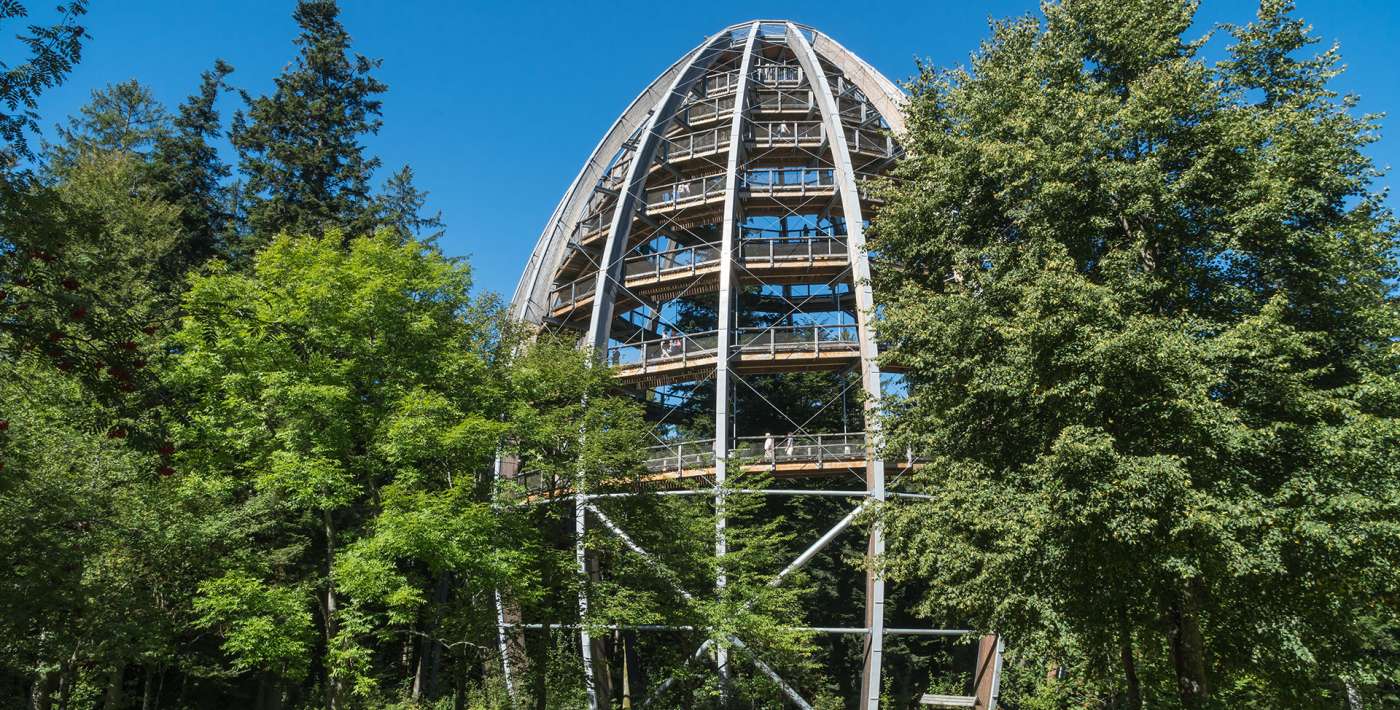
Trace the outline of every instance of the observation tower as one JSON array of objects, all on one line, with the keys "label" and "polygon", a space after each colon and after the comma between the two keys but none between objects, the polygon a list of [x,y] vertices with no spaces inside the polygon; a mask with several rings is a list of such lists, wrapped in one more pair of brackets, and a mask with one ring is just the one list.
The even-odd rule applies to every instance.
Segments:
[{"label": "observation tower", "polygon": [[[886,485],[914,465],[911,455],[881,458],[875,409],[888,382],[877,365],[878,345],[869,325],[873,307],[864,232],[881,201],[865,188],[869,180],[888,172],[901,153],[903,91],[826,34],[791,21],[761,20],[732,25],[710,36],[663,72],[631,103],[601,139],[547,222],[512,299],[514,317],[592,348],[614,373],[618,386],[643,401],[656,438],[645,465],[658,488],[714,497],[716,555],[726,553],[725,490],[739,468],[769,472],[772,486],[758,492],[776,499],[822,498],[838,514],[801,539],[789,565],[773,570],[775,585],[825,552],[835,540],[860,534],[866,556],[881,556],[886,543],[879,525],[860,523],[862,513],[894,494]],[[932,634],[938,630],[886,628],[885,583],[877,573],[858,570],[864,589],[846,602],[857,607],[848,626],[815,628],[860,643],[859,708],[878,708],[886,636]],[[616,533],[636,555],[651,554],[597,505],[603,495],[580,485],[560,502],[572,505],[578,567],[596,575],[581,542],[589,527]],[[619,689],[599,667],[607,651],[588,630],[575,626],[592,705],[604,707]],[[756,657],[748,670],[764,674],[798,707],[809,707],[800,690]],[[727,651],[706,644],[694,650],[723,673],[728,671]],[[538,492],[544,484],[503,461],[502,474]],[[584,592],[578,606],[585,613],[591,601]],[[713,585],[727,584],[722,571]]]}]

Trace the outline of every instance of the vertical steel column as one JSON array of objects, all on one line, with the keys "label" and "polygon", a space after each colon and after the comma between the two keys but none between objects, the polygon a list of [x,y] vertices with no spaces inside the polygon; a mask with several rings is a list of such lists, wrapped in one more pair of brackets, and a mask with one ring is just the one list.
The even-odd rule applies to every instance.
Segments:
[{"label": "vertical steel column", "polygon": [[[744,147],[742,138],[753,50],[760,26],[755,22],[750,25],[739,70],[733,114],[730,128],[719,271],[717,351],[715,380],[716,394],[714,442],[713,446],[715,481],[715,552],[717,559],[722,560],[727,553],[725,495],[729,446],[732,437],[729,396],[730,392],[729,364],[735,294],[735,276],[733,264],[736,246],[742,239],[735,236],[741,212],[738,179]],[[724,687],[729,683],[729,661],[727,648],[716,647],[716,661]],[[721,563],[717,568],[716,589],[720,592],[727,584],[727,576]]]},{"label": "vertical steel column", "polygon": [[[668,123],[694,83],[718,52],[721,39],[728,41],[729,33],[727,29],[714,35],[690,53],[658,103],[654,105],[640,135],[625,177],[623,189],[617,199],[597,276],[594,300],[586,342],[596,352],[605,350],[608,343],[617,283],[621,276],[622,256],[629,240],[633,217],[639,201],[644,201],[647,179],[661,131]],[[587,630],[588,598],[585,584],[580,587],[579,602],[581,651],[590,710],[599,710],[599,699],[594,674],[591,634]],[[587,554],[584,545],[587,510],[586,483],[581,476],[575,487],[575,559],[581,579],[588,577]]]},{"label": "vertical steel column", "polygon": [[580,589],[578,600],[580,646],[585,686],[590,710],[599,710],[600,706],[594,674],[592,651],[593,640],[586,627],[589,608],[587,590],[587,554],[584,543],[586,528],[587,496],[580,490],[575,493],[575,559],[580,579]]},{"label": "vertical steel column", "polygon": [[[881,440],[879,433],[878,408],[881,393],[880,374],[876,360],[878,350],[870,324],[874,307],[863,230],[863,220],[859,193],[839,111],[839,102],[832,93],[824,70],[812,45],[797,27],[789,21],[787,25],[787,39],[807,75],[827,132],[846,226],[849,263],[852,271],[852,289],[856,300],[862,383],[866,398],[867,466],[867,490],[877,506],[885,500],[884,464],[879,451]],[[867,628],[865,661],[859,707],[874,710],[879,707],[884,633],[884,579],[873,567],[867,574],[866,623]],[[872,563],[884,555],[885,547],[883,530],[878,521],[872,526],[867,555]]]},{"label": "vertical steel column", "polygon": [[[503,676],[508,697],[511,702],[516,702],[517,698],[513,682],[512,665],[510,659],[510,650],[506,635],[505,608],[499,586],[494,591],[494,598],[497,620],[497,633],[498,649],[501,656]],[[493,467],[493,499],[499,499],[502,480],[502,455],[498,448]]]}]

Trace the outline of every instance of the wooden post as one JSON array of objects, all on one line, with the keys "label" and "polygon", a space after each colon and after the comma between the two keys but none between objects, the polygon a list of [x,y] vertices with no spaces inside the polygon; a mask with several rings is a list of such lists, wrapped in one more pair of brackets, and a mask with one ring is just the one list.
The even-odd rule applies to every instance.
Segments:
[{"label": "wooden post", "polygon": [[999,689],[1001,657],[1001,643],[998,634],[986,634],[979,640],[976,667],[974,674],[974,692],[975,702],[974,707],[980,710],[995,710]]}]

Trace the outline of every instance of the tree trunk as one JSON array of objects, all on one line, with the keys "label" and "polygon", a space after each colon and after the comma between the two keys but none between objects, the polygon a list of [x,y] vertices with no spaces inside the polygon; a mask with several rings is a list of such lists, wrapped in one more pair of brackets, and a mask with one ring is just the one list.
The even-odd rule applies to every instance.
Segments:
[{"label": "tree trunk", "polygon": [[56,670],[48,670],[40,673],[33,685],[31,693],[31,710],[51,710],[53,697],[58,688],[59,674]]},{"label": "tree trunk", "polygon": [[1133,647],[1133,638],[1127,615],[1126,609],[1119,606],[1120,644],[1121,659],[1127,690],[1127,710],[1142,710],[1143,706],[1139,679],[1137,673]]},{"label": "tree trunk", "polygon": [[412,655],[415,660],[413,664],[414,671],[411,698],[416,702],[421,700],[425,688],[427,672],[426,663],[428,639],[421,636],[415,636],[413,643],[415,649]]},{"label": "tree trunk", "polygon": [[59,710],[68,710],[70,706],[76,683],[78,651],[76,647],[71,657],[60,665],[58,690],[59,698]]},{"label": "tree trunk", "polygon": [[264,673],[259,676],[257,695],[257,704],[258,710],[280,710],[282,705],[281,680],[276,676],[269,673]]},{"label": "tree trunk", "polygon": [[1344,682],[1347,701],[1347,710],[1363,710],[1363,704],[1360,692],[1354,681],[1349,679]]},{"label": "tree trunk", "polygon": [[142,687],[142,699],[141,710],[151,710],[153,689],[154,674],[154,670],[151,666],[146,666]]},{"label": "tree trunk", "polygon": [[123,704],[123,684],[125,667],[122,665],[116,665],[110,671],[104,706],[108,710],[119,710]]},{"label": "tree trunk", "polygon": [[1177,681],[1179,697],[1183,706],[1188,709],[1201,708],[1208,702],[1210,695],[1205,668],[1205,655],[1204,642],[1199,623],[1199,605],[1194,582],[1188,582],[1171,609],[1171,627],[1170,632],[1171,650]]},{"label": "tree trunk", "polygon": [[635,632],[629,631],[620,631],[622,647],[622,708],[626,709],[639,706],[639,700],[645,697],[645,683],[642,677],[640,661],[637,653]]},{"label": "tree trunk", "polygon": [[438,580],[435,589],[431,623],[427,631],[429,635],[427,651],[428,657],[428,671],[425,692],[428,700],[435,700],[440,694],[438,690],[443,646],[437,639],[440,622],[450,591],[450,578],[449,573],[444,572]]},{"label": "tree trunk", "polygon": [[323,664],[325,671],[326,710],[337,710],[339,706],[340,682],[335,675],[329,660],[337,631],[337,603],[334,580],[335,531],[330,511],[322,510],[323,529],[326,544],[324,565],[325,587],[323,604],[324,614],[324,631],[327,648],[327,656]]}]

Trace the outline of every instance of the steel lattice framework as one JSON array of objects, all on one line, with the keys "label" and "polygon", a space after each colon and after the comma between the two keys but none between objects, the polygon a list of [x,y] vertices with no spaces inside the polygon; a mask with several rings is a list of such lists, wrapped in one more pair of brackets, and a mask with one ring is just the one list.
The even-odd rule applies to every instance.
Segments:
[{"label": "steel lattice framework", "polygon": [[[864,485],[763,491],[772,495],[819,495],[851,498],[855,507],[775,576],[775,583],[805,565],[869,507],[899,493],[888,492],[875,415],[883,385],[870,320],[874,311],[863,228],[880,203],[862,188],[863,181],[887,172],[901,152],[895,137],[903,134],[902,91],[860,58],[815,29],[787,21],[760,20],[733,25],[707,38],[659,76],[632,102],[602,138],[548,220],[513,297],[513,315],[520,320],[576,336],[581,346],[593,348],[614,368],[618,382],[662,412],[648,467],[657,480],[690,478],[713,483],[711,489],[675,491],[715,495],[715,510],[723,511],[727,477],[734,461],[757,462],[776,476],[861,481]],[[860,431],[813,431],[784,413],[793,431],[746,435],[733,401],[738,392],[758,392],[747,380],[757,376],[814,371],[847,373],[863,393]],[[888,634],[961,634],[965,631],[885,628],[885,581],[874,572],[866,574],[864,627],[820,630],[864,635],[864,667],[859,707],[878,708],[884,639]],[[665,434],[667,396],[678,382],[713,382],[713,435],[683,442]],[[603,496],[580,485],[571,493],[580,573],[588,566],[582,537],[591,518],[618,536],[637,554],[648,555],[594,503]],[[715,323],[700,331],[685,325],[666,304],[701,297],[712,299]],[[580,648],[592,704],[599,705],[593,674],[595,643],[580,626]],[[809,706],[801,695],[760,660],[757,664],[799,708]],[[757,326],[740,318],[742,298],[757,303],[771,315]],[[877,523],[869,528],[868,555],[884,554],[885,536]],[[725,520],[721,512],[715,530],[715,554],[726,553]],[[892,474],[913,466],[912,454],[892,463]],[[724,649],[714,649],[718,669],[729,668]],[[501,476],[522,478],[506,460]],[[588,614],[587,592],[578,600],[580,615]]]}]

